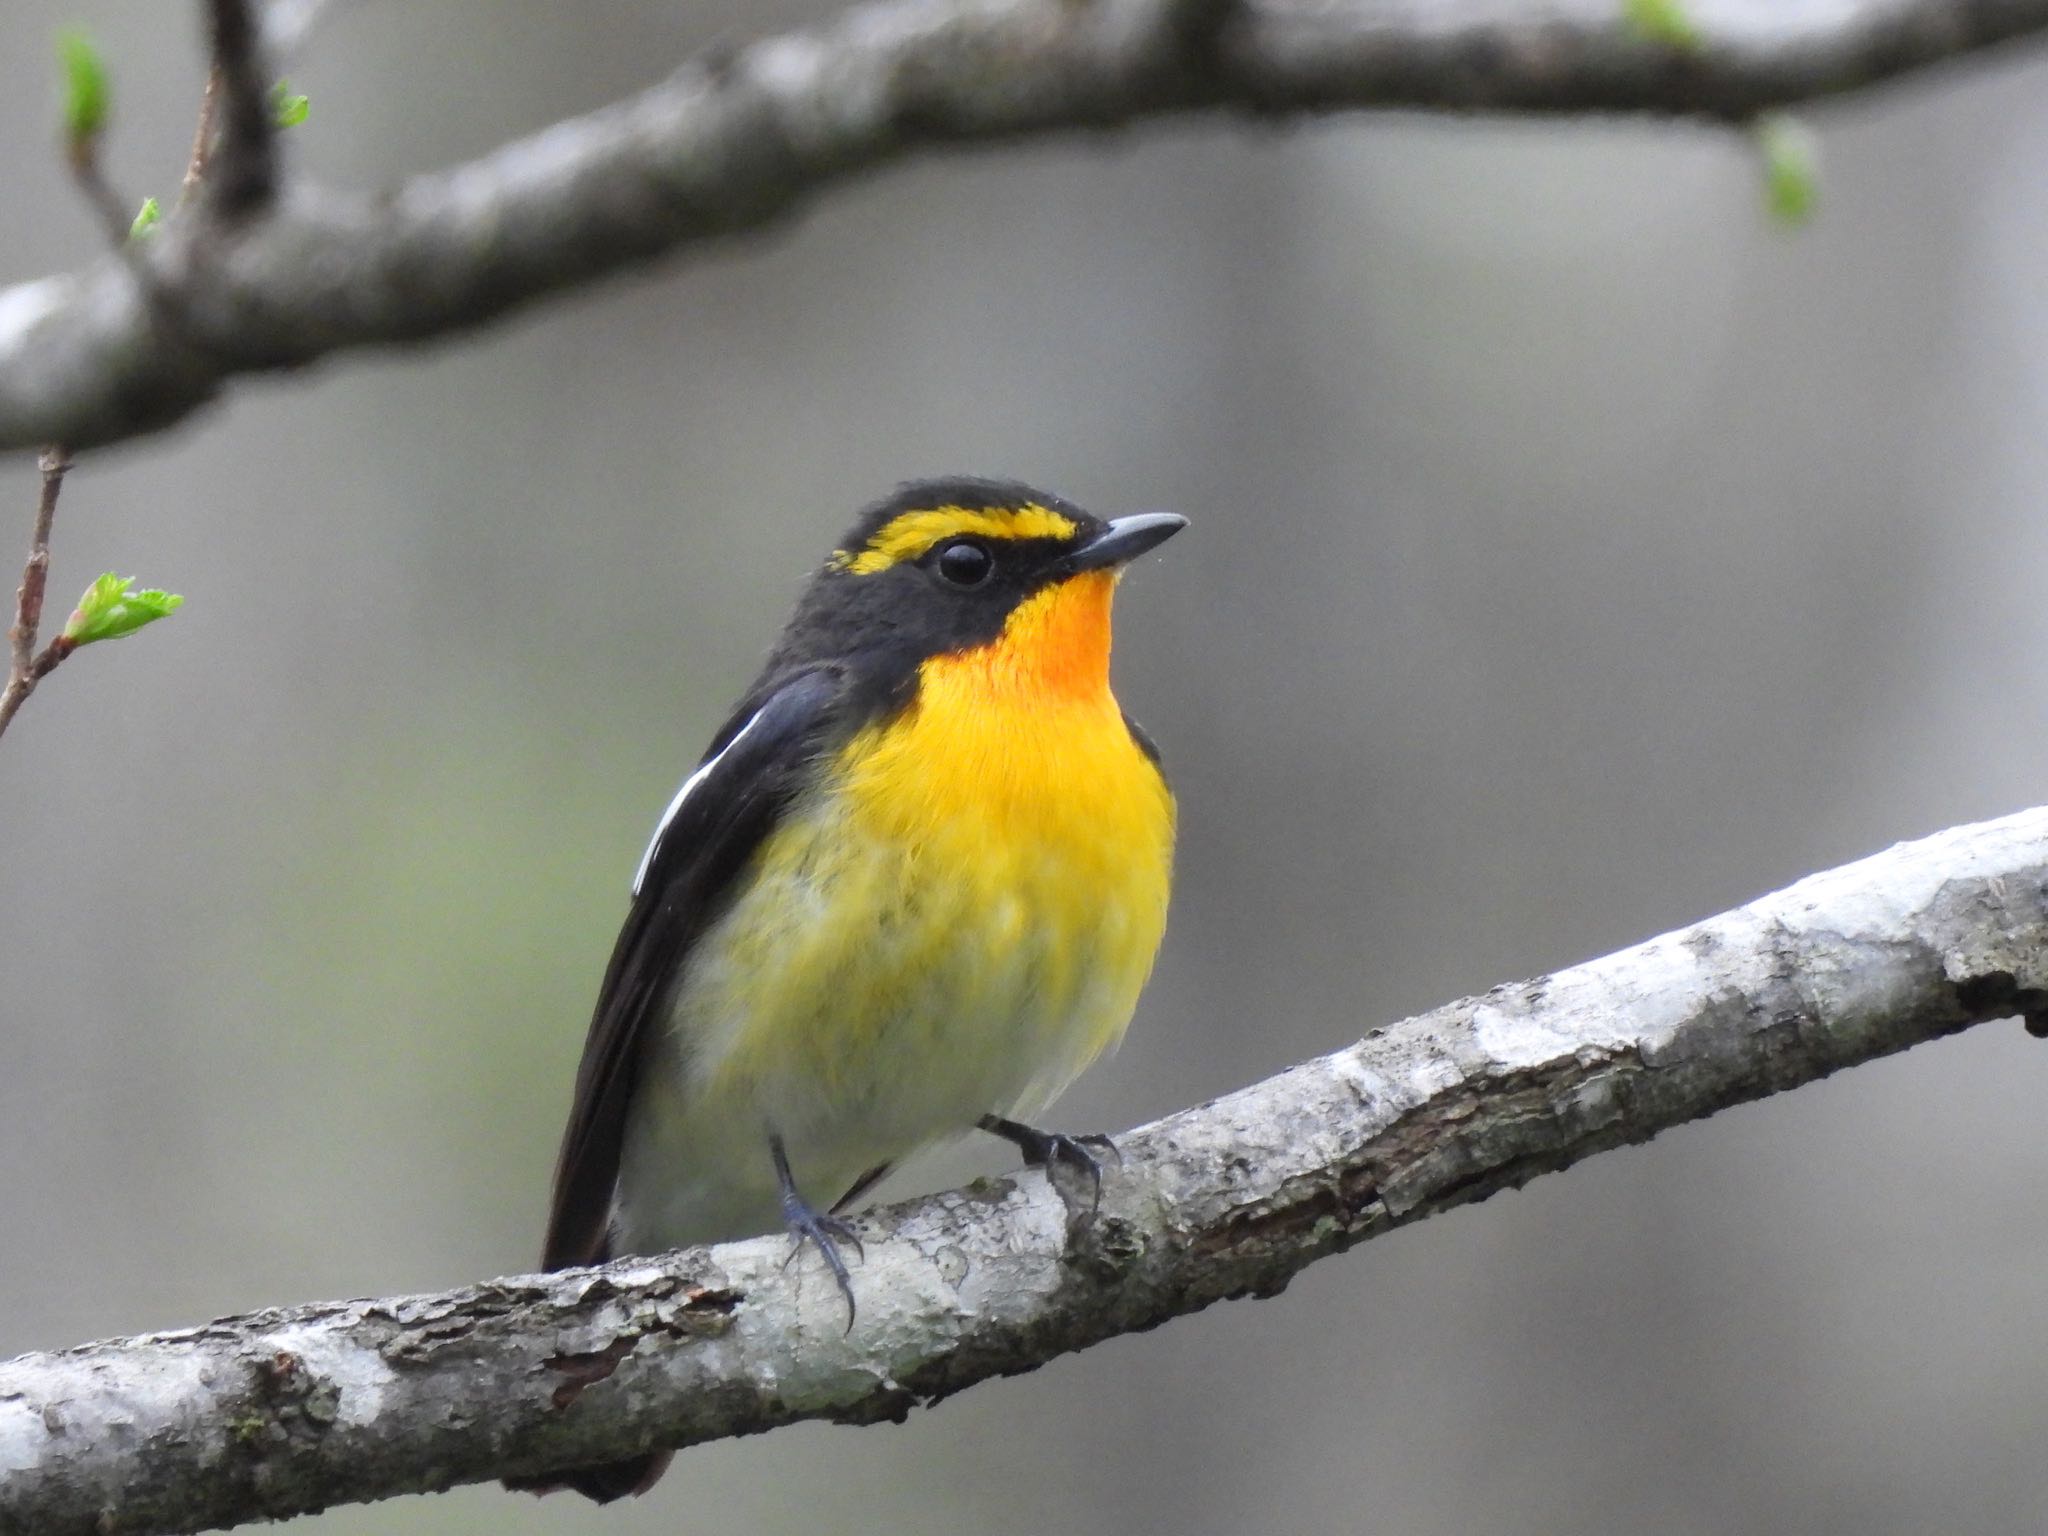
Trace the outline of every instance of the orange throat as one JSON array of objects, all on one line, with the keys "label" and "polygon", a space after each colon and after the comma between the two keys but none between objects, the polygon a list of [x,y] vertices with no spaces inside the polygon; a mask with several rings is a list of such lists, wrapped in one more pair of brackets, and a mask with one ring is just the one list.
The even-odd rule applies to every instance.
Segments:
[{"label": "orange throat", "polygon": [[[1109,686],[1110,612],[1116,577],[1110,572],[1088,572],[1034,594],[1016,607],[998,638],[967,651],[931,657],[921,667],[919,690],[904,729],[889,738],[906,753],[902,768],[908,782],[945,787],[957,808],[1006,822],[1024,845],[1108,837],[1127,815],[1147,824],[1129,833],[1140,848],[1170,834],[1170,808],[1156,828],[1150,823],[1170,803],[1161,777],[1136,744]],[[930,802],[930,788],[911,798]]]},{"label": "orange throat", "polygon": [[991,642],[963,653],[932,658],[924,667],[924,680],[1002,703],[1112,703],[1109,690],[1112,601],[1116,583],[1114,571],[1092,571],[1068,578],[1029,597],[1011,613],[1001,634]]}]

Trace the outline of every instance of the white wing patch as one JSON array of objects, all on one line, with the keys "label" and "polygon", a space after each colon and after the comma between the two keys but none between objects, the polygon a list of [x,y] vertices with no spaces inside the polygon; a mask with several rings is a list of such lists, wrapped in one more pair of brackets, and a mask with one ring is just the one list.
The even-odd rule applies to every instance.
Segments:
[{"label": "white wing patch", "polygon": [[664,811],[640,860],[632,883],[631,894],[637,898],[661,842],[688,797],[745,738],[759,721],[766,710],[758,711],[719,753],[695,769],[684,781]]}]

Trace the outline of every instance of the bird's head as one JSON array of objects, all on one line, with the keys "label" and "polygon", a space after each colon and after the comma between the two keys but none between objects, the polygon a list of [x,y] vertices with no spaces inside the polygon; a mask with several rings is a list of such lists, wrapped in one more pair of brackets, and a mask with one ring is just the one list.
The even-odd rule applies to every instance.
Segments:
[{"label": "bird's head", "polygon": [[950,477],[909,483],[864,510],[807,590],[777,655],[785,660],[886,655],[913,669],[932,658],[973,656],[992,673],[1052,689],[1106,687],[1111,593],[1123,568],[1186,525],[1180,515],[1156,511],[1103,520],[1058,497],[1016,482]]}]

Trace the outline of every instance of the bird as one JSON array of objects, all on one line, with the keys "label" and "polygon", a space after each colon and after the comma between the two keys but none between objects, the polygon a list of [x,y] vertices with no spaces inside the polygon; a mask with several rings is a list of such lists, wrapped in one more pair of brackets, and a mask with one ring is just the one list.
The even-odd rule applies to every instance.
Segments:
[{"label": "bird", "polygon": [[[1105,519],[1021,482],[954,476],[908,482],[864,509],[809,581],[764,667],[663,811],[632,878],[631,903],[598,991],[557,1164],[542,1260],[549,1271],[784,1229],[823,1258],[854,1321],[854,1290],[840,1245],[859,1246],[843,1213],[906,1156],[981,1128],[1012,1143],[1032,1166],[1078,1170],[1100,1188],[1102,1139],[1047,1133],[1029,1122],[1126,1030],[1164,934],[1177,812],[1155,745],[1110,691],[1111,597],[1128,565],[1186,526],[1178,513],[1145,512]],[[650,1488],[672,1452],[511,1482],[534,1492],[568,1486],[602,1503]]]}]

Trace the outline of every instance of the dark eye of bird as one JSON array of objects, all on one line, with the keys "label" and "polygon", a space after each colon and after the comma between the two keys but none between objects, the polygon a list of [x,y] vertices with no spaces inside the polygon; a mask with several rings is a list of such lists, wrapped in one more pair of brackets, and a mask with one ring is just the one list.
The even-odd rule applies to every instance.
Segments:
[{"label": "dark eye of bird", "polygon": [[976,541],[961,539],[949,543],[938,551],[934,567],[940,576],[949,583],[963,587],[977,587],[993,573],[994,559],[988,549]]}]

